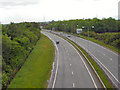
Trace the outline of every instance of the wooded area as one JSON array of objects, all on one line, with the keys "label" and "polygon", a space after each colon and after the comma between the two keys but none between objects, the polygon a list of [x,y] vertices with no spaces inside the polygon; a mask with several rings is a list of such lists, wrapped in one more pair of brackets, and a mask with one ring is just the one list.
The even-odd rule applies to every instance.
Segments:
[{"label": "wooded area", "polygon": [[[13,23],[6,25],[2,25],[2,86],[5,87],[7,86],[14,77],[14,76],[24,63],[26,59],[34,47],[36,43],[40,38],[40,34],[39,23],[35,23],[35,22],[30,23],[24,22],[25,23],[21,23],[17,24],[18,23]],[[87,29],[89,26],[90,30],[89,35],[95,39],[99,40],[105,43],[106,44],[108,44],[117,48],[120,49],[120,21],[116,20],[112,18],[102,19],[95,18],[93,19],[80,19],[74,20],[58,21],[54,21],[47,23],[42,23],[42,26],[44,26],[44,28],[52,30],[53,28],[57,31],[62,31],[76,34],[76,29],[78,28],[82,28],[83,25],[84,27],[83,32],[80,34],[86,36],[89,34],[87,33],[88,29]],[[91,28],[91,26],[94,26],[94,29]]]},{"label": "wooded area", "polygon": [[120,30],[120,21],[114,19],[110,17],[111,18],[106,18],[100,19],[96,18],[90,19],[81,19],[73,20],[59,21],[54,21],[50,22],[46,25],[43,26],[47,29],[50,29],[55,28],[55,30],[59,31],[63,31],[73,33],[77,32],[74,30],[77,28],[82,28],[83,25],[85,28],[84,27],[84,31],[87,31],[87,27],[95,26],[93,27],[95,27],[94,29],[90,28],[90,31],[95,31],[97,33],[113,32],[119,32]]},{"label": "wooded area", "polygon": [[[120,21],[118,20],[116,20],[110,17],[111,18],[106,18],[100,19],[96,18],[90,19],[81,19],[73,20],[59,21],[55,21],[49,22],[49,23],[44,25],[44,28],[52,30],[54,27],[55,31],[62,31],[72,33],[76,34],[74,33],[76,33],[76,29],[81,29],[84,31],[81,34],[81,35],[88,36],[88,28],[89,26],[89,31],[90,37],[92,37],[105,43],[106,44],[108,44],[117,48],[120,49]],[[81,28],[84,26],[84,29]],[[91,27],[94,26],[94,28]]]},{"label": "wooded area", "polygon": [[40,33],[39,24],[34,22],[30,23],[25,22],[23,23],[18,23],[20,24],[12,23],[7,25],[3,25],[2,28],[2,85],[4,89],[10,82],[13,78],[14,76],[24,63],[29,54],[32,50],[34,47],[36,43],[40,38]]}]

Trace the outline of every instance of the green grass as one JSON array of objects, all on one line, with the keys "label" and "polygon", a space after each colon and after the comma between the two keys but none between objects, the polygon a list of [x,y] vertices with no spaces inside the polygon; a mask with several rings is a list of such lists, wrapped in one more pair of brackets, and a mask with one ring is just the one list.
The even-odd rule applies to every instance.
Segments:
[{"label": "green grass", "polygon": [[37,43],[33,50],[30,54],[28,58],[25,63],[12,81],[8,87],[9,88],[46,88],[48,84],[47,81],[48,80],[49,80],[51,73],[52,66],[54,59],[55,53],[55,49],[53,44],[52,41],[45,36],[43,35],[41,35],[41,37],[39,41]]},{"label": "green grass", "polygon": [[[63,38],[68,41],[68,42],[71,43],[81,54],[83,54],[80,52],[80,50],[84,53],[85,56],[86,56],[97,72],[106,87],[106,88],[111,88],[112,89],[113,88],[113,85],[111,83],[106,74],[105,74],[104,71],[98,66],[98,64],[94,61],[94,59],[92,59],[92,57],[88,55],[87,52],[82,48],[79,45],[75,44],[73,41],[70,40],[71,39],[65,38],[65,37],[62,37]],[[60,35],[58,35],[59,36],[61,37]],[[83,56],[84,58],[86,58]],[[78,49],[78,48],[80,48]],[[81,49],[79,50],[79,49]],[[57,35],[57,34],[56,34]]]},{"label": "green grass", "polygon": [[[120,49],[117,48],[110,45],[106,44],[103,42],[90,37],[89,36],[89,40],[98,44],[102,46],[106,47],[111,50],[120,54]],[[83,38],[88,40],[88,37],[82,35],[72,34],[73,35]]]}]

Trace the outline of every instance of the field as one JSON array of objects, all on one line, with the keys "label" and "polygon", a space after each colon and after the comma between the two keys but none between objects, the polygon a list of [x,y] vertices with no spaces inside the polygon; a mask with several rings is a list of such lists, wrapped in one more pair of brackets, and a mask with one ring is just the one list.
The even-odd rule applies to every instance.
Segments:
[{"label": "field", "polygon": [[12,81],[8,87],[9,88],[46,88],[48,84],[47,81],[48,80],[49,80],[51,74],[52,64],[54,60],[55,53],[55,49],[53,44],[51,40],[49,40],[46,36],[42,35],[41,36],[40,40],[39,40],[31,53],[23,66]]}]

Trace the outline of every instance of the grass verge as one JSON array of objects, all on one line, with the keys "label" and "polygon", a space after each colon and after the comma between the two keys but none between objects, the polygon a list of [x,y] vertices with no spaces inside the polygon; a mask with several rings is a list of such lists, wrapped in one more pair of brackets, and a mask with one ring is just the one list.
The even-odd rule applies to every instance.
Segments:
[{"label": "grass verge", "polygon": [[41,35],[41,37],[39,41],[37,43],[33,50],[30,54],[28,58],[25,63],[20,70],[16,75],[14,79],[13,79],[8,87],[9,88],[47,88],[48,83],[47,80],[49,80],[51,73],[52,65],[54,60],[55,54],[55,49],[53,44],[51,40],[45,36],[43,35]]},{"label": "grass verge", "polygon": [[[104,71],[99,67],[99,65],[94,61],[94,59],[92,59],[92,57],[90,55],[88,55],[88,53],[82,48],[80,46],[74,43],[74,42],[68,39],[68,38],[62,37],[63,38],[69,42],[70,43],[82,54],[80,51],[80,50],[84,53],[83,57],[85,58],[84,55],[88,58],[89,61],[90,61],[90,63],[92,64],[96,71],[96,70],[102,81],[103,81],[104,85],[106,86],[106,88],[114,88],[114,87],[109,79],[106,74],[104,73]],[[61,37],[60,35],[58,35],[59,36]],[[80,48],[78,49],[78,48]],[[79,50],[79,49],[81,49]],[[57,35],[57,34],[56,34]]]}]

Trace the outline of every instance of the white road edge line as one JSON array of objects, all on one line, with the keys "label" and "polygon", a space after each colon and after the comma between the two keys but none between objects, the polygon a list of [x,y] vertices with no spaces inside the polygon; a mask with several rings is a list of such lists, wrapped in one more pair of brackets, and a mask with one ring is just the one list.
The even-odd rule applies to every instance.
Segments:
[{"label": "white road edge line", "polygon": [[[57,58],[57,65],[55,75],[54,81],[52,87],[53,88],[54,88],[56,80],[58,68],[59,58]],[[48,36],[50,35],[46,35],[45,33],[43,34],[50,38],[53,42],[56,48],[57,52],[57,57],[59,57],[59,53],[58,48],[56,44],[53,39]]]},{"label": "white road edge line", "polygon": [[99,63],[101,63],[101,65],[103,65],[106,70],[114,77],[114,80],[115,78],[117,82],[118,81],[120,83],[116,77],[107,69],[108,68],[104,66],[93,54],[88,51],[94,58],[96,58]]},{"label": "white road edge line", "polygon": [[59,53],[57,45],[56,44],[57,55],[58,59],[57,57],[57,64],[55,76],[52,88],[54,88],[56,80],[58,69],[59,57]]},{"label": "white road edge line", "polygon": [[82,61],[86,68],[90,76],[95,87],[96,89],[97,87],[97,86],[89,70],[83,59],[79,53],[69,42],[58,36],[58,37],[62,39],[74,48],[74,49],[78,54],[82,60]]},{"label": "white road edge line", "polygon": [[[80,50],[83,55],[87,60],[95,73],[99,79],[104,88],[106,88],[106,87],[101,79],[93,66],[88,59],[81,50]],[[79,49],[78,46],[77,48]]]},{"label": "white road edge line", "polygon": [[73,71],[72,74],[73,76]]},{"label": "white road edge line", "polygon": [[83,50],[85,50],[95,58],[96,58],[96,60],[108,71],[114,78],[118,83],[120,83],[116,77],[111,73],[112,72],[108,70],[106,66],[105,66],[100,62],[101,61],[97,59],[97,57],[96,57],[89,51],[83,46],[79,45],[83,48],[85,49]]},{"label": "white road edge line", "polygon": [[112,61],[112,58],[109,59]]},{"label": "white road edge line", "polygon": [[75,87],[75,83],[74,82],[72,86]]},{"label": "white road edge line", "polygon": [[102,64],[94,55],[90,53],[94,58],[96,58],[97,61],[109,72],[114,78],[118,83],[120,83],[116,77],[107,69],[107,67]]},{"label": "white road edge line", "polygon": [[[108,52],[112,52],[114,55],[118,56],[118,53],[116,53],[113,51],[109,50],[109,48],[107,48],[96,43],[91,41],[89,41],[91,43],[98,46],[99,47],[100,47],[108,51]],[[88,41],[89,40],[84,39],[79,37],[78,38]],[[75,35],[75,37],[76,37],[76,36]]]},{"label": "white road edge line", "polygon": [[[52,88],[54,88],[56,80],[58,68],[59,59],[58,57],[57,64],[56,71],[54,80]],[[57,56],[59,56],[58,49],[57,47],[57,54],[58,52]]]}]

